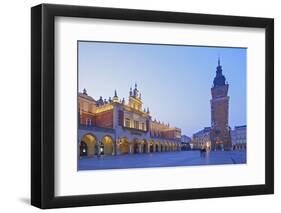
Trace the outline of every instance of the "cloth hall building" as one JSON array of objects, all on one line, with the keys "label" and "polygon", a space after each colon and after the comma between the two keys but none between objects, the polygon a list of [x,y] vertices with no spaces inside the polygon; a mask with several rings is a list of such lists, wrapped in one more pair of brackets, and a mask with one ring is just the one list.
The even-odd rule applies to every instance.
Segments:
[{"label": "cloth hall building", "polygon": [[106,100],[101,97],[97,100],[88,95],[85,88],[83,92],[78,94],[78,156],[113,155],[144,153],[156,152],[181,151],[181,129],[163,123],[152,119],[149,108],[145,109],[144,110],[141,95],[137,88],[136,84],[134,89],[130,89],[128,101],[126,102],[124,98],[120,100],[115,90],[115,92],[113,97]]}]

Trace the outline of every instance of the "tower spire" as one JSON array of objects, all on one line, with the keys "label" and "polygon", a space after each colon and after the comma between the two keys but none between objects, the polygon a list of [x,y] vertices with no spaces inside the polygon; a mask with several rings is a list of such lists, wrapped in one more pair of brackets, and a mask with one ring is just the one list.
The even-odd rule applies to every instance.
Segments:
[{"label": "tower spire", "polygon": [[84,95],[88,95],[87,92],[87,91],[84,87],[83,92]]},{"label": "tower spire", "polygon": [[118,102],[118,98],[116,89],[115,88],[114,95],[114,96],[112,100],[114,102]]},{"label": "tower spire", "polygon": [[133,95],[135,98],[139,98],[139,92],[137,88],[137,83],[135,83],[135,87],[133,91]]},{"label": "tower spire", "polygon": [[216,86],[220,86],[225,85],[225,80],[226,80],[224,75],[222,73],[222,68],[221,64],[220,57],[218,57],[218,64],[216,68],[216,75],[213,81],[213,84],[216,88]]},{"label": "tower spire", "polygon": [[134,95],[132,93],[132,87],[130,87],[129,97],[130,96]]}]

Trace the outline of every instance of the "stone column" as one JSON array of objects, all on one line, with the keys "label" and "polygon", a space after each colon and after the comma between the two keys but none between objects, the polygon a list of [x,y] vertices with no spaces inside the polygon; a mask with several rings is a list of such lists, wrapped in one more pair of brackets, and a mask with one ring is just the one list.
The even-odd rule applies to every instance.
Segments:
[{"label": "stone column", "polygon": [[96,141],[97,149],[97,155],[100,156],[101,154],[100,146],[100,142],[98,141]]},{"label": "stone column", "polygon": [[117,150],[116,152],[117,148],[116,150],[117,143],[117,139],[113,141],[113,151],[112,155],[116,155],[116,154]]},{"label": "stone column", "polygon": [[77,149],[77,163],[79,161],[80,157],[80,145],[78,140]]},{"label": "stone column", "polygon": [[132,154],[133,154],[133,143],[130,143],[129,146],[129,153]]},{"label": "stone column", "polygon": [[138,153],[142,153],[143,149],[142,151],[142,147],[141,143],[138,143]]}]

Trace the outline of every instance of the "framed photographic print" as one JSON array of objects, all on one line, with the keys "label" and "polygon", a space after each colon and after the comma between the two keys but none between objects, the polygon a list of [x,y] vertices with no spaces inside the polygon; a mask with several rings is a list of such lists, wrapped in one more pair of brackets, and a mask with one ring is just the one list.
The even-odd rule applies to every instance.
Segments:
[{"label": "framed photographic print", "polygon": [[95,7],[42,4],[31,8],[31,78],[32,111],[31,170],[31,204],[40,208],[52,208],[97,205],[146,202],[266,194],[274,193],[274,20],[269,18],[261,18],[140,10],[119,9]]}]

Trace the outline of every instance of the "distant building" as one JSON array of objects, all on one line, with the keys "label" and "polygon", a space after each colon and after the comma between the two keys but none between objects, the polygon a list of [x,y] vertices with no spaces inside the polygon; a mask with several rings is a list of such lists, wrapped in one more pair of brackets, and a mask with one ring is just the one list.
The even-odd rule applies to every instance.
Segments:
[{"label": "distant building", "polygon": [[228,122],[229,102],[228,90],[229,86],[226,82],[225,76],[222,73],[222,67],[220,63],[220,58],[218,64],[216,71],[216,75],[213,81],[213,86],[211,89],[212,98],[210,102],[211,104],[211,130],[210,134],[211,140],[211,150],[231,150],[232,148],[230,130]]},{"label": "distant building", "polygon": [[183,151],[192,149],[191,144],[191,138],[185,135],[182,135],[181,138],[181,150],[183,150]]},{"label": "distant building", "polygon": [[191,142],[191,138],[185,135],[182,135],[181,138],[181,142],[184,143],[190,143]]},{"label": "distant building", "polygon": [[235,126],[234,130],[231,131],[231,135],[232,143],[233,150],[245,150],[247,146],[247,126],[245,125],[241,125],[243,126]]},{"label": "distant building", "polygon": [[174,127],[159,121],[154,120],[153,121],[148,108],[144,109],[141,95],[136,84],[134,90],[130,89],[129,94],[128,103],[124,99],[119,99],[116,91],[114,92],[114,96],[107,99],[101,97],[97,100],[88,95],[86,90],[84,88],[83,92],[78,94],[78,148],[80,156],[93,156],[101,154],[108,155],[130,154],[156,152],[177,151],[181,151],[181,129]]},{"label": "distant building", "polygon": [[202,130],[201,130],[194,134],[193,135],[191,144],[193,149],[203,149],[210,150],[211,148],[211,127],[206,127]]}]

